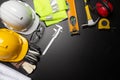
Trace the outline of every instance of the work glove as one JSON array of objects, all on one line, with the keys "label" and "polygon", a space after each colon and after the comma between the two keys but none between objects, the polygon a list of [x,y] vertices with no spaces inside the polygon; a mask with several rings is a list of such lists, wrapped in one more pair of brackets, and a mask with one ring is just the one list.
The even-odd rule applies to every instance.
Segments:
[{"label": "work glove", "polygon": [[27,75],[31,74],[36,68],[38,62],[40,61],[41,51],[40,47],[34,44],[29,44],[29,48],[28,52],[22,61],[14,63],[11,63],[12,65],[24,74]]}]

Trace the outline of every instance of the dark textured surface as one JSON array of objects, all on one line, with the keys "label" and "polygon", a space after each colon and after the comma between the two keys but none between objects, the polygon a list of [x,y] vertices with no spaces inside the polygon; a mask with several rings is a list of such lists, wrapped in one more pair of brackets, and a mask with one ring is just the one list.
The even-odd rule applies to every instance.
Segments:
[{"label": "dark textured surface", "polygon": [[[64,29],[63,31],[53,43],[52,45],[44,56],[41,56],[41,59],[37,66],[37,69],[30,75],[29,76],[34,80],[118,80],[120,79],[119,75],[120,71],[120,65],[119,67],[120,59],[120,41],[119,37],[120,29],[120,25],[119,21],[120,15],[120,0],[111,0],[114,6],[114,10],[112,15],[109,18],[109,19],[111,23],[111,27],[112,29],[108,31],[109,30],[98,30],[96,24],[94,27],[83,29],[81,27],[80,34],[81,35],[71,36],[70,37],[69,29],[68,25],[67,20],[59,23],[63,28]],[[51,35],[53,34],[53,28],[57,26],[54,25],[52,26],[51,26],[46,29],[42,39],[38,43],[42,50],[43,51],[48,43],[52,37]],[[85,22],[84,9],[84,5],[82,0],[76,0],[78,16],[79,18],[79,25],[80,25]],[[31,3],[30,0],[26,0],[26,1]],[[92,0],[92,2],[91,3],[96,1],[98,0]],[[3,1],[5,0],[0,0],[0,2]]]}]

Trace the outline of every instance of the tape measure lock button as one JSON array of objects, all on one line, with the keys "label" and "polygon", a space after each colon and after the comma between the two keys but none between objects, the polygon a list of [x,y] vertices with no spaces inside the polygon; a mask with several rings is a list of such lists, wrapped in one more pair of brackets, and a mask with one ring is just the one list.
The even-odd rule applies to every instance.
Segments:
[{"label": "tape measure lock button", "polygon": [[103,19],[102,24],[103,26],[107,26],[108,25],[106,21],[104,20]]}]

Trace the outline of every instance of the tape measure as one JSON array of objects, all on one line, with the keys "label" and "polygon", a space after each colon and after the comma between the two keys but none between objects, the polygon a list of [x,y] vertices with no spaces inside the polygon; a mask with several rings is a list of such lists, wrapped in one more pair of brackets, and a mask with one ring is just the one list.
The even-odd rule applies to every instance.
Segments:
[{"label": "tape measure", "polygon": [[106,18],[101,18],[98,23],[98,29],[110,29],[110,23],[108,19]]}]

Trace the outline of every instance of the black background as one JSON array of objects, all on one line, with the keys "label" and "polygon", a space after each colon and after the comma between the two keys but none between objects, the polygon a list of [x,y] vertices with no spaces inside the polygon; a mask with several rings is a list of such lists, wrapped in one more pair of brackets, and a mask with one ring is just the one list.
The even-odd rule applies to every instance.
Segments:
[{"label": "black background", "polygon": [[[113,2],[114,9],[112,15],[107,18],[110,20],[110,24],[111,28],[110,30],[98,30],[97,25],[97,23],[95,26],[86,28],[86,29],[81,28],[81,25],[86,22],[85,10],[84,9],[84,4],[82,0],[75,0],[76,4],[78,17],[79,17],[80,35],[71,36],[70,34],[68,25],[67,20],[57,23],[63,26],[63,31],[55,40],[44,56],[41,56],[41,59],[37,66],[36,70],[30,75],[29,76],[34,80],[118,80],[120,79],[119,74],[120,76],[120,65],[119,67],[120,59],[120,41],[119,37],[120,29],[120,25],[119,21],[120,15],[120,0],[111,0],[112,4]],[[53,28],[57,26],[53,25],[48,27],[47,27],[42,38],[38,43],[39,44],[36,44],[40,46],[42,51],[43,51],[48,43],[52,37],[53,32]],[[93,6],[97,0],[91,0],[92,7]],[[29,3],[32,3],[31,0],[23,0]],[[0,0],[0,2],[6,1],[4,0]],[[94,13],[93,17],[95,15]],[[3,26],[2,23],[1,26]]]}]

